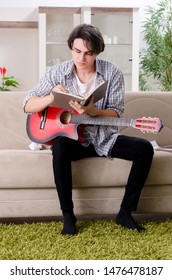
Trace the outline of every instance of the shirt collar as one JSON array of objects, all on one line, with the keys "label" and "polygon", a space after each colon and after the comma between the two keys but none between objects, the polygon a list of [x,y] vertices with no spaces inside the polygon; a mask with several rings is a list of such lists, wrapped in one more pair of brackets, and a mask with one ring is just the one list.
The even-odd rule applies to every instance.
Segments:
[{"label": "shirt collar", "polygon": [[101,67],[100,61],[97,57],[96,59],[96,69],[97,73],[99,73],[102,77],[103,75],[103,69]]},{"label": "shirt collar", "polygon": [[[66,76],[70,77],[73,73],[74,75],[74,63],[72,59],[70,62],[70,64],[65,73],[65,77]],[[103,70],[101,66],[100,60],[97,58],[96,59],[96,72],[100,74],[102,77],[103,75]]]},{"label": "shirt collar", "polygon": [[70,77],[71,75],[72,73],[73,75],[74,69],[74,64],[73,60],[71,60],[69,65],[65,73],[65,76]]}]

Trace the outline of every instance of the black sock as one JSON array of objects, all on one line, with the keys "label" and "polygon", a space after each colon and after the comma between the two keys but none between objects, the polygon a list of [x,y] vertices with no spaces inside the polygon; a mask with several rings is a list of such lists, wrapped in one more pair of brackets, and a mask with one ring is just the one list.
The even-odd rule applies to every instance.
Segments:
[{"label": "black sock", "polygon": [[75,216],[73,212],[67,212],[63,211],[64,223],[62,231],[61,230],[62,235],[75,235],[76,233],[76,225],[75,227],[76,221],[77,221]]},{"label": "black sock", "polygon": [[139,232],[144,231],[145,229],[145,228],[137,224],[131,215],[131,212],[130,211],[120,210],[115,220],[117,224],[121,225],[129,229],[135,230],[135,229]]}]

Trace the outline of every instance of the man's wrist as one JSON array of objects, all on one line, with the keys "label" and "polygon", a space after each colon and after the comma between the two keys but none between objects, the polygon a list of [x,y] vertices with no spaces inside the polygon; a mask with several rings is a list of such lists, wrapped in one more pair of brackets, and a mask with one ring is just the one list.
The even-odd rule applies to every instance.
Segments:
[{"label": "man's wrist", "polygon": [[94,108],[90,114],[91,116],[95,116],[99,115],[99,112],[101,110],[95,107]]}]

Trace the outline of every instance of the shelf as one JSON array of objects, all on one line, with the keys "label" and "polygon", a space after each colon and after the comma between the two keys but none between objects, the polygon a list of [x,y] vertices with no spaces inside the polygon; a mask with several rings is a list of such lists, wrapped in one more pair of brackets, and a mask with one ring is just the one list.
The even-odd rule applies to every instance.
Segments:
[{"label": "shelf", "polygon": [[133,12],[133,9],[131,8],[118,8],[102,7],[104,8],[100,7],[91,7],[91,13],[94,14],[108,14],[106,15],[111,14],[112,16],[112,14],[131,13]]},{"label": "shelf", "polygon": [[36,21],[0,21],[0,28],[38,28],[38,22]]},{"label": "shelf", "polygon": [[51,42],[46,42],[47,45],[67,45],[67,42],[66,41],[62,42],[57,42],[49,41]]},{"label": "shelf", "polygon": [[[57,13],[66,14],[72,14],[70,13],[76,14],[80,14],[81,12],[81,8],[79,7],[54,7],[40,6],[38,10],[39,13],[52,14],[59,14]],[[91,13],[100,14],[107,14],[128,13],[132,13],[133,11],[133,9],[131,8],[120,8],[100,7],[91,7]]]},{"label": "shelf", "polygon": [[114,44],[110,43],[106,43],[105,46],[132,46],[132,44],[130,43],[119,43],[115,44],[114,42]]},{"label": "shelf", "polygon": [[52,14],[80,14],[81,12],[81,8],[77,7],[48,7],[40,6],[38,10],[39,13]]},{"label": "shelf", "polygon": [[[49,45],[67,45],[67,42],[65,41],[59,42],[51,41],[47,41],[46,44]],[[132,46],[132,44],[130,43],[124,43],[110,44],[106,43],[105,46]]]}]

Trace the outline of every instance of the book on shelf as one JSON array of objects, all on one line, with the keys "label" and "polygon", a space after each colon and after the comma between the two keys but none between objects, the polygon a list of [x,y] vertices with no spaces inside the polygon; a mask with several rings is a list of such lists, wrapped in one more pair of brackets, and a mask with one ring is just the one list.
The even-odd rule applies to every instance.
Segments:
[{"label": "book on shelf", "polygon": [[70,101],[76,101],[83,105],[87,106],[92,96],[94,97],[94,103],[95,103],[104,97],[106,92],[107,86],[108,81],[105,81],[101,83],[95,88],[91,91],[87,93],[83,96],[77,96],[70,93],[71,92],[66,93],[55,90],[56,89],[52,90],[52,93],[54,97],[54,101],[52,102],[50,106],[53,107],[55,107],[67,109],[72,109],[72,108],[69,104]]},{"label": "book on shelf", "polygon": [[161,151],[172,152],[172,145],[166,146],[159,146],[156,141],[151,141],[151,143],[155,151]]}]

